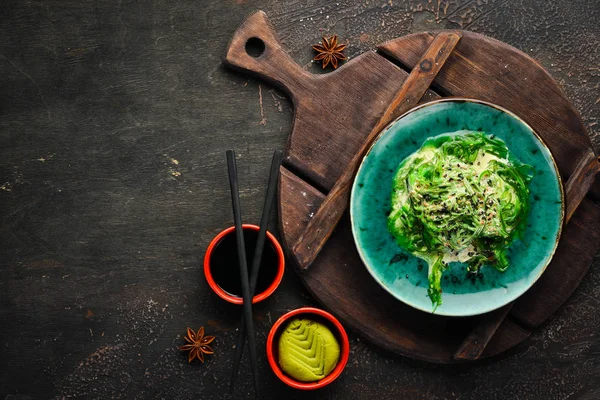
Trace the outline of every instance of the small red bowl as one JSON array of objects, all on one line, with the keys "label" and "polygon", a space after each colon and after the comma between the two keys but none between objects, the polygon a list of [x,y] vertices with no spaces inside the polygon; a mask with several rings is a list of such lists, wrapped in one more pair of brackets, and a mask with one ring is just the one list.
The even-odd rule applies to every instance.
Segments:
[{"label": "small red bowl", "polygon": [[[222,289],[216,282],[213,277],[211,270],[210,260],[214,249],[225,236],[235,231],[235,225],[220,232],[210,243],[206,251],[204,259],[204,273],[207,281],[212,290],[220,297],[229,302],[235,304],[243,304],[242,297],[235,296]],[[281,246],[275,237],[268,230],[265,235],[277,253],[278,261],[277,272],[273,281],[266,290],[253,296],[252,304],[262,301],[271,295],[278,287],[283,277],[285,266],[285,257]],[[252,224],[243,224],[242,227],[245,230],[250,230],[259,231],[260,227]]]},{"label": "small red bowl", "polygon": [[[331,314],[323,310],[311,307],[303,307],[289,312],[280,317],[272,327],[269,333],[267,341],[267,357],[272,370],[279,379],[289,386],[301,390],[312,390],[321,388],[331,383],[341,374],[347,363],[349,356],[349,341],[345,330],[339,321]],[[299,314],[326,324],[337,338],[340,345],[340,358],[336,366],[326,377],[319,381],[313,382],[301,382],[294,379],[285,374],[281,369],[278,362],[278,340],[287,321]]]}]

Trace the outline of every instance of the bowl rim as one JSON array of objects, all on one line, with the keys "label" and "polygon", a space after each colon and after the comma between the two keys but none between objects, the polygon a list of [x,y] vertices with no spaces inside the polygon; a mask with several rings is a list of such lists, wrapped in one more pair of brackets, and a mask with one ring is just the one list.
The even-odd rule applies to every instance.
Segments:
[{"label": "bowl rim", "polygon": [[[275,375],[284,383],[293,388],[303,390],[313,390],[321,388],[328,385],[338,378],[344,369],[349,359],[349,340],[346,332],[340,321],[327,311],[313,307],[302,307],[288,312],[280,317],[273,325],[268,335],[266,346],[268,362]],[[274,355],[273,346],[277,344],[274,343],[275,337],[282,326],[286,322],[291,318],[303,314],[313,314],[323,318],[330,322],[337,331],[340,342],[340,357],[334,369],[324,378],[315,382],[300,382],[286,375],[281,369]]]},{"label": "bowl rim", "polygon": [[[232,295],[221,288],[215,281],[211,271],[210,259],[215,248],[222,239],[233,231],[235,231],[235,226],[231,226],[218,233],[211,241],[205,253],[203,266],[204,268],[204,274],[207,281],[212,290],[220,297],[230,303],[241,305],[243,302],[243,298]],[[282,247],[273,234],[267,230],[265,235],[275,249],[278,259],[277,273],[272,283],[262,292],[253,296],[252,303],[257,303],[262,301],[269,297],[277,288],[281,282],[284,274],[285,266],[285,259]],[[242,224],[242,230],[248,230],[259,231],[260,227],[253,224]]]},{"label": "bowl rim", "polygon": [[[486,101],[472,98],[457,96],[449,96],[418,105],[396,118],[382,129],[365,154],[355,175],[350,194],[350,222],[354,242],[361,261],[374,280],[385,290],[398,300],[418,310],[434,315],[454,317],[466,317],[484,314],[498,309],[514,301],[525,293],[537,282],[552,260],[554,256],[563,231],[565,218],[565,202],[564,183],[554,156],[550,148],[543,138],[526,122],[520,117],[513,112],[499,105]],[[560,221],[556,239],[554,245],[547,261],[536,276],[532,279],[529,285],[522,291],[513,296],[508,296],[506,302],[500,305],[481,309],[474,312],[460,313],[462,314],[444,312],[444,309],[439,309],[434,313],[432,309],[426,308],[413,303],[409,300],[400,297],[393,291],[380,281],[366,261],[362,249],[358,244],[358,240],[354,222],[354,214],[352,210],[356,187],[356,179],[363,167],[366,159],[374,147],[381,138],[393,125],[406,116],[424,108],[442,103],[465,103],[463,102],[481,104],[498,110],[509,115],[517,120],[533,133],[533,134],[548,152],[556,178],[557,176],[560,195]]]}]

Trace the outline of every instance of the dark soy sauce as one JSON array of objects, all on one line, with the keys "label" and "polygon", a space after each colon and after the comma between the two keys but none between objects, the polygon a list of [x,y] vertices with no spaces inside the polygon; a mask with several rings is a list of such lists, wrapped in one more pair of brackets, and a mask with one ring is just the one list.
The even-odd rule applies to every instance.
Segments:
[{"label": "dark soy sauce", "polygon": [[[225,291],[234,296],[242,297],[242,292],[239,269],[239,264],[235,231],[234,229],[220,240],[214,248],[211,255],[210,262],[211,273],[215,282]],[[266,237],[262,256],[259,274],[254,294],[257,295],[263,292],[272,284],[276,277],[278,271],[279,257],[273,245]],[[258,231],[247,229],[243,229],[244,233],[248,272],[248,277],[250,280],[254,251],[258,235]]]}]

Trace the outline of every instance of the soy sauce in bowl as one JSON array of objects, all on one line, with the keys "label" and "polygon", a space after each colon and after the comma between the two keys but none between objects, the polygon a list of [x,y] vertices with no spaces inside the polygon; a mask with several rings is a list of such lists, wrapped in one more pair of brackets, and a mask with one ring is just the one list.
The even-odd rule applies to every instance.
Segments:
[{"label": "soy sauce in bowl", "polygon": [[[239,264],[235,228],[231,227],[221,232],[210,244],[205,257],[205,274],[211,288],[221,297],[230,302],[238,304],[242,303],[242,291],[239,270]],[[260,301],[269,296],[276,288],[282,279],[284,267],[284,256],[280,245],[271,233],[267,232],[261,262],[253,303]],[[253,256],[257,240],[259,227],[254,225],[243,224],[248,273],[250,279]]]}]

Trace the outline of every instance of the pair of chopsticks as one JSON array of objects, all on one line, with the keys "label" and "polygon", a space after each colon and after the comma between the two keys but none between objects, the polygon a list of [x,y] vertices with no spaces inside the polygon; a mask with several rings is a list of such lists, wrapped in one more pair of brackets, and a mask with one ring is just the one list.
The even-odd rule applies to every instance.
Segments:
[{"label": "pair of chopsticks", "polygon": [[241,210],[235,154],[233,150],[228,150],[226,153],[235,227],[243,302],[243,311],[237,340],[232,373],[229,390],[232,394],[234,387],[234,383],[238,373],[245,341],[243,336],[247,336],[255,391],[258,397],[259,382],[258,377],[258,365],[256,349],[256,340],[252,312],[252,301],[259,273],[270,212],[273,204],[279,168],[282,158],[282,151],[276,150],[273,155],[267,191],[252,263],[250,281],[248,275]]}]

